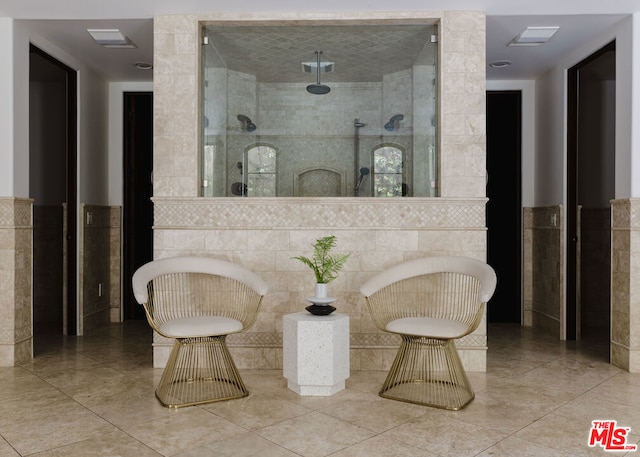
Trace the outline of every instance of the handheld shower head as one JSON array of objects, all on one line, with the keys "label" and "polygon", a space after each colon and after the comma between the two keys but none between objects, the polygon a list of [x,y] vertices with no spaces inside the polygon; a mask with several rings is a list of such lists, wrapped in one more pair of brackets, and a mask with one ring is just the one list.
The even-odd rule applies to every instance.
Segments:
[{"label": "handheld shower head", "polygon": [[245,124],[245,128],[247,132],[252,132],[256,130],[257,126],[252,122],[250,118],[244,115],[240,114],[241,115],[237,115],[237,119]]},{"label": "handheld shower head", "polygon": [[404,119],[404,115],[402,114],[397,114],[392,116],[389,120],[384,126],[385,130],[389,131],[393,131],[397,129],[398,127],[398,122]]},{"label": "handheld shower head", "polygon": [[362,182],[365,176],[369,174],[370,172],[369,168],[365,167],[361,167],[359,171],[360,173],[359,177],[355,186],[354,189],[355,192],[358,192]]}]

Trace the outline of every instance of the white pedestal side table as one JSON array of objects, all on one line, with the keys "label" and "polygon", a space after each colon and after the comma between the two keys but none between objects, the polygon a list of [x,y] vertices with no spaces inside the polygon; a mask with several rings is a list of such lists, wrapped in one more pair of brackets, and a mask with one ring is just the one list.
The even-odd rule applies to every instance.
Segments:
[{"label": "white pedestal side table", "polygon": [[324,316],[313,315],[306,312],[284,315],[283,330],[283,360],[284,376],[288,381],[288,388],[303,396],[331,396],[345,388],[345,381],[349,376],[350,372],[349,343],[349,316],[337,313]]}]

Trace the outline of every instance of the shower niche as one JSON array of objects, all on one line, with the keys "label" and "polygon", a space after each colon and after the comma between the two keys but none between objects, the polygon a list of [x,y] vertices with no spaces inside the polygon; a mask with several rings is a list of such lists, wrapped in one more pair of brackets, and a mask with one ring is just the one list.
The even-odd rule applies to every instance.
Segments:
[{"label": "shower niche", "polygon": [[202,65],[201,71],[202,117],[201,196],[214,197],[438,197],[437,148],[437,26],[432,23],[383,24],[331,23],[266,25],[262,23],[228,24],[223,22],[203,24]]}]

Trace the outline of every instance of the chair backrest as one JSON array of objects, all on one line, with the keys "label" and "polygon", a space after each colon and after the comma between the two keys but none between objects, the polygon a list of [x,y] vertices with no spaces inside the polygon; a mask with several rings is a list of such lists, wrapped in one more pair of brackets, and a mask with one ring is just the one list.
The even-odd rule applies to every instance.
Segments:
[{"label": "chair backrest", "polygon": [[144,306],[150,324],[155,328],[159,327],[162,323],[172,319],[197,316],[214,315],[232,318],[242,322],[245,329],[254,324],[263,297],[268,289],[266,283],[256,274],[242,266],[222,259],[192,256],[186,256],[154,260],[140,267],[132,277],[133,292],[137,302]]},{"label": "chair backrest", "polygon": [[431,273],[448,272],[465,274],[477,278],[481,285],[480,300],[485,303],[489,301],[495,290],[497,279],[494,270],[486,263],[475,259],[459,256],[435,256],[415,259],[394,266],[375,275],[362,285],[360,291],[365,297],[390,284],[400,280]]},{"label": "chair backrest", "polygon": [[393,320],[408,317],[429,317],[454,320],[466,323],[473,329],[479,323],[484,305],[492,297],[497,281],[494,270],[487,264],[475,259],[457,256],[441,256],[415,259],[392,267],[375,275],[363,284],[360,291],[366,298],[372,318],[379,328],[385,329],[386,325]]}]

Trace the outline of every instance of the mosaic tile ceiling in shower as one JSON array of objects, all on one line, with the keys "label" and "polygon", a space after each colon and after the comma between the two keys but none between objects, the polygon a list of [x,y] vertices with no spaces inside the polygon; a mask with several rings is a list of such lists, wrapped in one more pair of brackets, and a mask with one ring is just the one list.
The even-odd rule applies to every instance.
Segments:
[{"label": "mosaic tile ceiling in shower", "polygon": [[256,75],[259,82],[308,83],[313,77],[301,71],[301,62],[315,61],[315,50],[323,51],[321,60],[335,62],[335,72],[323,74],[322,80],[328,82],[356,81],[361,82],[380,82],[383,75],[410,68],[417,64],[431,64],[434,60],[435,46],[430,43],[431,35],[437,33],[434,25],[414,25],[274,26],[223,26],[209,25],[206,32],[210,44],[207,48],[206,65],[210,67],[226,67],[231,70]]}]

